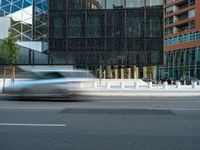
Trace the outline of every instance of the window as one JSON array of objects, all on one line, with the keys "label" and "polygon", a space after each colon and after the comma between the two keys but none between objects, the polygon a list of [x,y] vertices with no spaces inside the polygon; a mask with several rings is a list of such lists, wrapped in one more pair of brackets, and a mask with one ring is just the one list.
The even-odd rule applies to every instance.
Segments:
[{"label": "window", "polygon": [[170,24],[174,23],[174,19],[173,16],[172,17],[166,18],[166,20],[165,24]]},{"label": "window", "polygon": [[144,0],[126,0],[126,8],[131,8],[144,7]]},{"label": "window", "polygon": [[173,33],[173,27],[169,28],[168,27],[165,31],[165,35],[168,35]]},{"label": "window", "polygon": [[175,1],[173,0],[165,0],[165,4],[169,4]]},{"label": "window", "polygon": [[117,9],[124,8],[124,4],[125,4],[124,0],[107,0],[106,3],[107,10],[108,9]]},{"label": "window", "polygon": [[174,11],[174,6],[169,6],[171,7],[167,7],[166,10],[166,14],[173,13]]},{"label": "window", "polygon": [[51,0],[50,2],[49,0],[50,6],[51,4],[50,8],[54,10],[64,10],[66,5],[66,0]]},{"label": "window", "polygon": [[78,13],[76,14],[70,14],[68,15],[67,24],[68,35],[66,36],[71,37],[83,37],[84,35],[84,15],[80,13],[80,14]]},{"label": "window", "polygon": [[128,10],[127,13],[127,36],[130,37],[140,37],[144,36],[144,12],[140,10]]},{"label": "window", "polygon": [[92,9],[105,9],[105,0],[87,0],[87,8]]},{"label": "window", "polygon": [[53,24],[54,28],[54,31],[53,32],[55,37],[58,38],[64,37],[64,35],[63,28],[62,28],[64,25],[64,19],[60,16],[55,16],[54,19],[54,26]]},{"label": "window", "polygon": [[195,4],[195,0],[188,0],[188,5],[190,6]]},{"label": "window", "polygon": [[195,28],[195,22],[193,20],[192,22],[188,22],[188,29],[192,29]]},{"label": "window", "polygon": [[188,37],[187,34],[184,34],[183,37],[183,42],[187,42],[188,41]]},{"label": "window", "polygon": [[196,17],[195,16],[195,9],[191,9],[193,10],[188,11],[188,18]]},{"label": "window", "polygon": [[86,0],[68,0],[68,9],[76,9],[74,10],[80,9],[84,9],[85,1]]},{"label": "window", "polygon": [[182,43],[183,42],[183,38],[180,34],[178,37],[178,43]]},{"label": "window", "polygon": [[199,31],[195,34],[197,34],[197,40],[200,40],[200,32]]},{"label": "window", "polygon": [[104,26],[103,22],[104,18],[104,14],[88,14],[87,25],[87,37],[95,37],[93,38],[103,37],[104,35]]},{"label": "window", "polygon": [[146,6],[159,6],[163,5],[163,0],[146,0]]},{"label": "window", "polygon": [[107,13],[107,36],[110,37],[122,37],[123,35],[123,28],[124,16],[122,12],[123,11],[111,11]]}]

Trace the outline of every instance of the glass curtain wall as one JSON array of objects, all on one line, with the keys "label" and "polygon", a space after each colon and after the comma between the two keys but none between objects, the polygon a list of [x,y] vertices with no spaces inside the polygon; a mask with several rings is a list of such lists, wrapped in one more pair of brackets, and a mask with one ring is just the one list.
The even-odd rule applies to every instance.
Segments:
[{"label": "glass curtain wall", "polygon": [[160,67],[159,68],[158,77],[159,79],[170,78],[176,80],[185,80],[194,78],[200,79],[200,47],[194,47],[192,48],[176,50],[168,52],[165,52],[164,56],[165,56],[164,66]]}]

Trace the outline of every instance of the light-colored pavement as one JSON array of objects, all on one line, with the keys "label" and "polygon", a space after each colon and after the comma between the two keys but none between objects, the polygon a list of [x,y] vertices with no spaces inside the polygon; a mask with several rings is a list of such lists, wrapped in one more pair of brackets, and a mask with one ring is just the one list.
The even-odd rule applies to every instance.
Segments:
[{"label": "light-colored pavement", "polygon": [[[195,87],[192,87],[192,85],[180,85],[177,89],[177,85],[168,85],[165,87],[161,84],[153,84],[153,85],[149,87],[149,85],[141,80],[134,80],[130,79],[118,80],[105,79],[100,82],[99,80],[95,80],[95,82],[85,85],[87,84],[80,85],[80,89],[75,89],[83,95],[90,96],[114,96],[135,97],[199,97],[200,99],[200,85],[196,85]],[[136,81],[138,84],[138,86],[135,86]],[[1,94],[1,96],[6,96],[8,95]],[[9,83],[9,80],[7,80],[7,83]]]}]

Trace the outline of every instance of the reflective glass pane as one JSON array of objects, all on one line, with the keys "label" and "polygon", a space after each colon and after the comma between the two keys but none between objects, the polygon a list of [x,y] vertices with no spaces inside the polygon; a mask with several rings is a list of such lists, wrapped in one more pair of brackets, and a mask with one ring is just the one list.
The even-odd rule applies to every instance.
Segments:
[{"label": "reflective glass pane", "polygon": [[69,13],[67,20],[67,34],[68,32],[67,36],[70,37],[83,37],[84,35],[84,15],[81,11],[80,13],[77,12],[76,14],[72,13],[73,14]]},{"label": "reflective glass pane", "polygon": [[84,9],[85,4],[85,0],[68,0],[68,9],[76,9],[74,10],[80,9]]},{"label": "reflective glass pane", "polygon": [[144,0],[126,0],[126,8],[131,8],[144,7]]},{"label": "reflective glass pane", "polygon": [[163,5],[163,0],[146,0],[146,5],[149,6],[156,6]]},{"label": "reflective glass pane", "polygon": [[106,3],[106,8],[109,9],[115,9],[124,8],[124,4],[125,4],[124,0],[107,0]]},{"label": "reflective glass pane", "polygon": [[127,13],[127,36],[130,37],[140,37],[144,36],[144,11],[142,10],[128,10]]},{"label": "reflective glass pane", "polygon": [[107,13],[107,36],[110,37],[122,37],[123,33],[123,32],[124,16],[122,11],[111,11]]},{"label": "reflective glass pane", "polygon": [[61,16],[57,16],[55,17],[54,18],[54,36],[57,38],[63,37],[64,35],[63,29],[64,23],[64,18],[60,17]]},{"label": "reflective glass pane", "polygon": [[104,14],[100,14],[94,13],[96,14],[92,13],[94,14],[88,14],[88,18],[87,21],[88,19],[87,28],[87,37],[103,37],[104,33]]}]

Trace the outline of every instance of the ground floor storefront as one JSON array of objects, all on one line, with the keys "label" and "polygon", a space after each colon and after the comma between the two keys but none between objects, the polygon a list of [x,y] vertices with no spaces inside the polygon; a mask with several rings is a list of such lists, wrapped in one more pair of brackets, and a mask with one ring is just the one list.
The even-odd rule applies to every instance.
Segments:
[{"label": "ground floor storefront", "polygon": [[158,66],[157,69],[157,80],[166,78],[168,79],[181,80],[200,79],[200,46],[196,46],[198,47],[194,47],[185,49],[176,50],[167,52],[164,53],[164,65],[162,66]]}]

